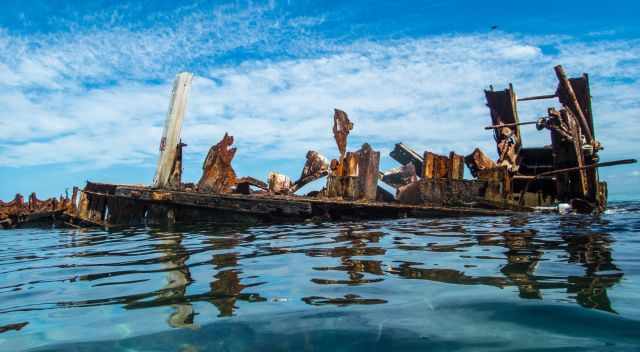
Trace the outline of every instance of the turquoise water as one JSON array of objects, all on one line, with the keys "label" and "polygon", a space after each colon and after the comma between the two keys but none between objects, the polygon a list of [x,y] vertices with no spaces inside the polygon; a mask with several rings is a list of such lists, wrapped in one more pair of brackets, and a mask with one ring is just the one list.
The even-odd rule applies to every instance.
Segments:
[{"label": "turquoise water", "polygon": [[165,228],[144,227],[104,230],[33,228],[0,232],[0,327],[0,351],[244,351],[267,350],[285,351],[494,350],[640,350],[640,203],[617,203],[601,218],[533,214],[514,217],[447,219],[407,219],[386,221],[238,227],[203,224]]}]

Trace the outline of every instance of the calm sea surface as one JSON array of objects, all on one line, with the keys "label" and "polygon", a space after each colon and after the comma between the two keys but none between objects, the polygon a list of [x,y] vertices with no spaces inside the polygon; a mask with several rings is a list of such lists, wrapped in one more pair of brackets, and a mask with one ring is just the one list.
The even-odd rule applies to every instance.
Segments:
[{"label": "calm sea surface", "polygon": [[0,332],[0,351],[265,351],[510,350],[640,350],[640,203],[616,203],[600,218],[534,214],[514,217],[445,219],[407,219],[386,221],[239,227],[204,224],[167,228],[143,227],[103,230],[33,228],[0,232]]}]

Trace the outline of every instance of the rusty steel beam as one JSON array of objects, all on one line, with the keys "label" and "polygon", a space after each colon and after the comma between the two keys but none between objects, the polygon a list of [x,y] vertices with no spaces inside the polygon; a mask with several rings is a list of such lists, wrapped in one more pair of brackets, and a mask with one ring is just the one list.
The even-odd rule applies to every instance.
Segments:
[{"label": "rusty steel beam", "polygon": [[374,151],[368,143],[364,143],[361,148],[356,153],[358,156],[358,164],[359,198],[369,200],[371,201],[376,200],[377,194],[378,178],[379,170],[380,152]]},{"label": "rusty steel beam", "polygon": [[628,164],[632,164],[637,163],[637,159],[621,159],[623,160],[618,160],[606,162],[597,163],[581,166],[567,168],[550,171],[538,174],[533,177],[536,179],[543,178],[547,176],[553,175],[575,171],[582,170],[597,168],[608,167]]},{"label": "rusty steel beam", "polygon": [[558,94],[550,94],[546,95],[534,96],[528,97],[518,98],[517,101],[523,101],[540,100],[557,98],[558,96]]},{"label": "rusty steel beam", "polygon": [[531,121],[515,123],[511,123],[501,124],[489,126],[484,127],[485,130],[500,129],[500,128],[527,125],[537,124],[538,120],[534,121]]},{"label": "rusty steel beam", "polygon": [[409,147],[401,143],[396,143],[394,150],[390,152],[390,156],[395,160],[401,164],[405,165],[412,162],[415,167],[416,172],[422,173],[424,160],[423,157]]},{"label": "rusty steel beam", "polygon": [[328,175],[329,165],[328,159],[316,151],[311,150],[307,152],[305,165],[304,166],[300,178],[296,181],[295,181],[291,191],[295,192],[307,184]]},{"label": "rusty steel beam", "polygon": [[251,194],[250,186],[256,187],[265,191],[268,191],[268,184],[262,181],[252,177],[243,177],[236,180],[237,183],[235,189],[235,193]]}]

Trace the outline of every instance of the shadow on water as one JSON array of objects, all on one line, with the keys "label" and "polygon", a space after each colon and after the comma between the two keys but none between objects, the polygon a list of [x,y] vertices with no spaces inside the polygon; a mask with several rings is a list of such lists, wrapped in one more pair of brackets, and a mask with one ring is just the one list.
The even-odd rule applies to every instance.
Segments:
[{"label": "shadow on water", "polygon": [[[93,343],[75,343],[77,337],[70,338],[72,345],[56,345],[52,350],[111,351],[144,346],[146,350],[239,350],[255,348],[266,341],[278,350],[341,349],[415,349],[426,346],[436,350],[464,347],[457,342],[439,336],[420,334],[410,327],[392,326],[380,330],[359,315],[378,311],[394,316],[394,305],[401,301],[416,301],[420,291],[403,298],[402,286],[417,290],[433,288],[419,284],[428,282],[450,294],[468,287],[484,287],[485,301],[471,298],[447,307],[489,313],[493,322],[501,320],[572,336],[589,336],[586,330],[570,331],[562,327],[576,326],[576,321],[568,321],[586,313],[584,309],[600,311],[595,320],[616,327],[610,334],[615,339],[629,340],[640,327],[637,321],[622,318],[608,294],[610,289],[620,283],[625,274],[615,261],[614,245],[617,238],[610,233],[626,230],[608,219],[577,216],[533,215],[520,217],[419,220],[411,219],[361,223],[283,225],[264,227],[222,227],[205,224],[159,228],[136,228],[101,231],[56,230],[14,234],[4,245],[11,249],[0,256],[0,274],[7,278],[0,288],[0,317],[13,319],[0,333],[18,335],[41,323],[40,332],[47,331],[45,324],[27,319],[41,317],[49,311],[117,306],[119,317],[126,321],[127,314],[144,314],[148,309],[166,308],[165,323],[172,328],[191,328],[155,333],[137,332],[138,336]],[[204,303],[216,308],[218,318],[237,317],[240,308],[250,316],[253,304],[265,304],[256,321],[204,319],[205,324],[196,324]],[[504,347],[500,340],[474,341],[465,342],[464,348]],[[328,319],[337,327],[329,329],[321,318],[328,311],[318,311],[322,307],[336,313],[341,319]],[[61,295],[37,294],[40,286],[68,288]],[[317,322],[322,328],[305,325],[307,329],[295,328],[302,318]],[[297,301],[293,310],[279,310],[278,301]],[[502,294],[506,288],[513,297],[536,305],[519,305]],[[281,329],[265,328],[272,319],[285,320],[277,325]],[[501,295],[497,301],[486,300],[487,292]],[[411,317],[413,312],[404,310],[397,318]],[[520,314],[545,317],[522,320]],[[355,329],[350,323],[358,324],[363,328]],[[11,329],[21,323],[24,329]],[[84,314],[80,319],[92,320]]]},{"label": "shadow on water", "polygon": [[[485,350],[489,349],[512,350],[584,351],[584,347],[566,346],[561,348],[547,347],[542,343],[533,348],[522,348],[508,339],[494,339],[482,337],[468,338],[464,336],[450,337],[417,332],[409,328],[388,327],[383,324],[373,324],[357,313],[341,313],[331,314],[312,312],[263,317],[248,321],[221,321],[206,325],[199,329],[182,329],[123,339],[84,343],[64,344],[40,349],[36,351],[72,351],[77,352],[92,351],[175,351],[190,352],[213,351],[253,351],[260,350],[293,351],[418,351]],[[523,306],[503,305],[498,301],[469,307],[475,311],[488,311],[495,321],[535,329],[538,333],[545,332],[555,335],[563,335],[577,340],[600,336],[597,350],[633,350],[637,344],[637,334],[640,324],[636,320],[616,319],[606,315],[595,317],[587,315],[575,308],[543,305],[535,308]],[[603,325],[612,328],[603,334]],[[585,324],[580,322],[580,318],[591,323]],[[549,319],[553,320],[554,324],[549,324]]]}]

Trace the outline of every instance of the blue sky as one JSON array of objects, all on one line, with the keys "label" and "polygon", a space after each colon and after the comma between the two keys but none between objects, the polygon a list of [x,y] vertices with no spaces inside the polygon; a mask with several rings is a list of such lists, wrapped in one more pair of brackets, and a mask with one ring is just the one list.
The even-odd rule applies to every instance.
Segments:
[{"label": "blue sky", "polygon": [[[491,135],[481,128],[489,121],[481,90],[491,84],[501,89],[511,81],[520,96],[552,93],[556,86],[552,66],[562,64],[570,75],[590,73],[597,137],[605,145],[601,160],[637,157],[640,137],[640,5],[634,1],[610,3],[583,1],[496,2],[486,7],[475,1],[275,1],[268,2],[88,1],[31,1],[3,1],[0,29],[0,199],[8,200],[17,192],[53,196],[87,180],[150,184],[157,159],[157,149],[174,75],[184,69],[196,73],[183,132],[186,181],[197,181],[206,151],[227,131],[234,136],[239,150],[233,164],[238,174],[264,178],[272,170],[298,177],[307,149],[317,149],[330,158],[338,154],[331,133],[333,107],[347,111],[355,124],[348,147],[355,149],[366,140],[385,155],[400,140],[421,151],[470,153],[476,145],[495,156]],[[635,165],[602,170],[613,199],[640,199],[640,166]],[[520,104],[520,119],[535,118],[557,102],[546,101]],[[526,146],[545,145],[549,135],[527,128],[523,139]],[[391,159],[383,157],[383,168],[397,166]]]}]

